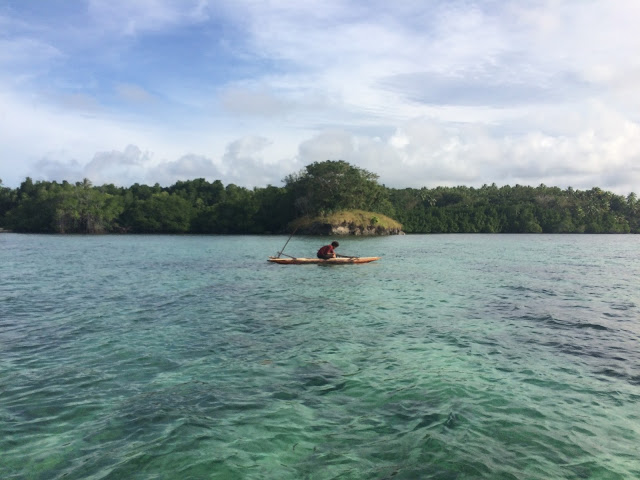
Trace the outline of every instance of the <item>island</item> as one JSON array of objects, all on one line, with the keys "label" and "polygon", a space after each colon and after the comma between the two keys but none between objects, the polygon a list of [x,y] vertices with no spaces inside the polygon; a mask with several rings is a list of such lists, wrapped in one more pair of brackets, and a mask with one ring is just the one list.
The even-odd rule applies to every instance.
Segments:
[{"label": "island", "polygon": [[359,210],[341,210],[333,213],[315,216],[307,216],[301,217],[291,222],[291,227],[300,234],[313,235],[341,236],[352,235],[359,236],[392,235],[403,235],[402,226],[400,223],[385,215],[378,213]]},{"label": "island", "polygon": [[587,190],[540,185],[535,187],[526,185],[438,186],[434,188],[392,188],[378,182],[378,175],[341,160],[327,160],[310,164],[299,171],[286,176],[281,187],[272,186],[248,188],[200,178],[177,182],[170,186],[134,184],[126,187],[109,184],[95,187],[88,178],[76,183],[25,179],[18,188],[9,188],[0,183],[0,230],[22,233],[97,234],[151,233],[156,234],[289,234],[297,229],[300,234],[323,235],[384,235],[426,233],[640,233],[640,203],[633,191],[624,197],[595,187]]}]

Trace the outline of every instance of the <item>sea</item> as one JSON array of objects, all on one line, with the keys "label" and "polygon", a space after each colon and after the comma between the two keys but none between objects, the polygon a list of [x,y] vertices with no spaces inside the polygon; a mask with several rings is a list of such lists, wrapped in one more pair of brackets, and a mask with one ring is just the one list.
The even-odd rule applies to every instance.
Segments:
[{"label": "sea", "polygon": [[[266,259],[282,250],[289,236],[85,236],[0,234],[0,479],[161,479],[640,479],[640,235],[411,235],[368,238],[340,237],[339,254],[383,257],[374,263],[356,265],[276,265]],[[313,257],[317,249],[332,238],[293,236],[283,255]]]}]

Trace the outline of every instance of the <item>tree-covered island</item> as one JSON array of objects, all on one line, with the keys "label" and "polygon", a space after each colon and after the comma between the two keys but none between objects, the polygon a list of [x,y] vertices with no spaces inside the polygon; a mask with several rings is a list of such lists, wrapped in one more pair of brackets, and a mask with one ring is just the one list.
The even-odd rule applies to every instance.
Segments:
[{"label": "tree-covered island", "polygon": [[308,165],[301,172],[287,176],[282,187],[269,186],[250,189],[231,184],[225,186],[220,180],[210,182],[202,178],[178,182],[168,187],[135,184],[127,188],[110,185],[94,186],[86,179],[82,182],[33,181],[27,177],[16,190],[0,185],[0,229],[18,232],[45,233],[179,233],[244,234],[282,233],[297,229],[301,233],[328,234],[370,234],[409,233],[640,233],[640,205],[634,192],[625,197],[598,188],[582,191],[571,188],[485,185],[479,188],[461,186],[451,187],[394,189],[379,184],[377,175],[343,161],[329,160]]}]

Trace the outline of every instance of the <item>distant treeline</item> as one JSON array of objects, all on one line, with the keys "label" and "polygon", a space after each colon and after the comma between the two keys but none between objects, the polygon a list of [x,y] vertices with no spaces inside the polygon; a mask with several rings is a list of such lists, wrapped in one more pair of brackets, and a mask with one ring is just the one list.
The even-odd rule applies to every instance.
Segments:
[{"label": "distant treeline", "polygon": [[168,187],[135,184],[127,188],[111,185],[93,186],[89,180],[75,183],[25,180],[16,190],[0,186],[0,227],[18,232],[49,233],[189,233],[250,234],[287,232],[289,223],[300,215],[314,215],[347,209],[360,209],[384,214],[402,223],[405,233],[640,233],[640,205],[634,192],[625,197],[595,188],[584,191],[554,187],[507,186],[485,185],[479,188],[461,186],[453,187],[391,189],[379,184],[377,175],[342,161],[324,161],[309,165],[299,173],[288,176],[283,187],[270,186],[250,189],[218,181],[210,182],[202,178],[178,182]]}]

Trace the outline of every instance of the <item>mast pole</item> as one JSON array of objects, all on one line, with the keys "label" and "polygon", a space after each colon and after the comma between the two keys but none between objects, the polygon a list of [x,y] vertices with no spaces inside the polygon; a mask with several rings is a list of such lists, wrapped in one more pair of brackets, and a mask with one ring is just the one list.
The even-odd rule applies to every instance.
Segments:
[{"label": "mast pole", "polygon": [[281,251],[278,252],[278,254],[276,258],[280,258],[290,240],[297,230],[297,227],[290,236],[285,244],[282,248]]}]

